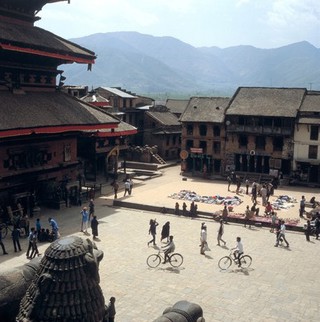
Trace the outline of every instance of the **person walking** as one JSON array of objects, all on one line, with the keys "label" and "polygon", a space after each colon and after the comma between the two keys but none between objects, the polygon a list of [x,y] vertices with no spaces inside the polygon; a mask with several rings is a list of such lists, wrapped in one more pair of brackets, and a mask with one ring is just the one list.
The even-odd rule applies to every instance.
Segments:
[{"label": "person walking", "polygon": [[119,185],[117,181],[114,181],[112,184],[112,185],[114,192],[114,199],[117,199],[118,189],[119,189]]},{"label": "person walking", "polygon": [[300,202],[299,215],[300,218],[303,218],[303,215],[305,211],[305,196],[303,195]]},{"label": "person walking", "polygon": [[95,207],[93,199],[91,199],[89,203],[89,221],[93,218],[95,210]]},{"label": "person walking", "polygon": [[222,211],[222,218],[227,225],[228,221],[227,223],[229,212],[227,206],[227,202],[226,204],[225,202],[224,207]]},{"label": "person walking", "polygon": [[98,216],[94,215],[91,221],[91,226],[93,238],[93,240],[96,240],[98,235],[98,227],[99,221],[98,223],[97,217]]},{"label": "person walking", "polygon": [[226,245],[226,241],[223,240],[222,237],[224,233],[224,224],[223,219],[220,219],[220,226],[218,230],[217,241],[218,242],[217,245],[220,246],[220,242],[221,240],[224,244],[225,245]]},{"label": "person walking", "polygon": [[246,191],[246,195],[250,194],[249,193],[249,186],[250,184],[248,179],[246,179],[245,182]]},{"label": "person walking", "polygon": [[3,255],[7,255],[9,253],[7,253],[4,245],[2,241],[2,233],[0,228],[0,245],[2,249],[3,253]]},{"label": "person walking", "polygon": [[246,206],[245,215],[245,221],[244,226],[245,228],[248,224],[249,225],[249,229],[251,229],[251,222],[250,220],[253,214],[253,212],[249,209],[249,205]]},{"label": "person walking", "polygon": [[14,228],[11,235],[12,235],[13,245],[14,247],[14,251],[17,252],[18,250],[21,251],[20,240],[19,242],[20,236],[20,229],[18,227],[14,227]]},{"label": "person walking", "polygon": [[81,232],[85,232],[83,233],[87,234],[88,224],[89,218],[89,214],[87,210],[87,207],[83,207],[82,211],[80,212],[81,216]]},{"label": "person walking", "polygon": [[232,179],[230,175],[228,176],[227,177],[228,187],[228,191],[230,191],[230,187],[232,182]]},{"label": "person walking", "polygon": [[28,246],[26,254],[27,259],[30,259],[30,254],[32,250],[32,243],[33,233],[35,229],[36,228],[32,227],[29,234],[28,239]]},{"label": "person walking", "polygon": [[260,192],[262,200],[262,206],[264,206],[264,208],[267,204],[267,190],[265,185],[264,184],[260,190]]},{"label": "person walking", "polygon": [[131,178],[129,178],[128,181],[130,186],[129,187],[129,195],[133,194],[132,193],[133,186],[133,182]]},{"label": "person walking", "polygon": [[53,235],[53,241],[54,241],[59,238],[60,238],[59,229],[57,222],[52,218],[50,217],[49,216],[48,220],[51,227],[52,237]]},{"label": "person walking", "polygon": [[286,228],[284,220],[282,220],[281,223],[279,234],[276,242],[275,247],[278,247],[280,240],[281,240],[285,241],[286,245],[286,247],[289,247],[289,244],[285,237]]},{"label": "person walking", "polygon": [[276,212],[272,211],[271,216],[271,225],[270,232],[273,233],[276,226],[277,216]]},{"label": "person walking", "polygon": [[237,176],[236,179],[236,192],[237,194],[240,193],[241,184],[242,182],[241,178]]},{"label": "person walking", "polygon": [[307,220],[307,225],[306,223],[305,231],[306,241],[310,242],[311,229],[311,225],[310,220]]},{"label": "person walking", "polygon": [[41,255],[38,250],[37,245],[37,233],[35,229],[34,228],[32,235],[32,251],[30,257],[30,259],[33,259],[36,255],[39,256]]},{"label": "person walking", "polygon": [[150,243],[153,243],[153,245],[156,245],[155,238],[156,240],[156,228],[159,224],[156,221],[156,219],[150,219],[149,226],[149,236],[151,233],[152,237],[152,239],[147,243],[148,247]]},{"label": "person walking", "polygon": [[115,320],[116,311],[115,308],[115,301],[116,301],[115,297],[111,297],[109,301],[109,304],[105,307],[105,311],[104,322],[114,322]]},{"label": "person walking", "polygon": [[39,240],[41,233],[41,229],[42,229],[41,225],[40,218],[37,218],[36,221],[36,229],[38,241],[41,241]]},{"label": "person walking", "polygon": [[125,197],[128,192],[128,195],[130,195],[130,184],[129,180],[126,180],[124,184],[125,189],[124,194]]},{"label": "person walking", "polygon": [[168,221],[163,225],[161,233],[161,241],[166,238],[167,240],[168,241],[169,241],[170,231],[170,222]]},{"label": "person walking", "polygon": [[205,250],[207,246],[207,227],[204,223],[204,225],[202,225],[202,227],[200,235],[200,243],[201,241],[200,250],[200,254],[205,255]]},{"label": "person walking", "polygon": [[253,203],[257,203],[257,184],[254,182],[253,182],[251,190],[251,195],[252,201]]}]

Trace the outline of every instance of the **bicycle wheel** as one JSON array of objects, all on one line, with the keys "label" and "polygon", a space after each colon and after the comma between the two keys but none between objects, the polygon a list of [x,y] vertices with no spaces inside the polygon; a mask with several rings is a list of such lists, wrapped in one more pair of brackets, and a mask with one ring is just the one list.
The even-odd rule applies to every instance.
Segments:
[{"label": "bicycle wheel", "polygon": [[242,268],[246,268],[250,267],[250,266],[252,262],[252,258],[248,255],[244,255],[240,257],[240,261],[241,265]]},{"label": "bicycle wheel", "polygon": [[8,232],[8,229],[6,225],[1,225],[1,234],[2,238],[5,238]]},{"label": "bicycle wheel", "polygon": [[232,262],[231,258],[229,256],[225,256],[223,257],[219,260],[218,265],[221,270],[225,270],[229,268],[231,266]]},{"label": "bicycle wheel", "polygon": [[156,254],[153,254],[149,256],[146,261],[148,266],[151,268],[155,268],[160,265],[161,261],[161,257],[160,256]]},{"label": "bicycle wheel", "polygon": [[182,265],[183,261],[183,256],[181,254],[177,253],[173,253],[169,258],[169,260],[170,264],[174,267],[178,267]]}]

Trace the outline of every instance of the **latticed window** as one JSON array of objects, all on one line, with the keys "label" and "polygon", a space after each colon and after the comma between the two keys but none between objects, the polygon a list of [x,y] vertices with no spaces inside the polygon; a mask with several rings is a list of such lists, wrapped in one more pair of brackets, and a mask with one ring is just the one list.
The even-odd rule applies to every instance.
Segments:
[{"label": "latticed window", "polygon": [[193,125],[189,124],[188,126],[187,124],[187,135],[193,135]]},{"label": "latticed window", "polygon": [[311,159],[317,159],[318,153],[318,146],[316,145],[310,145],[309,148],[308,158]]},{"label": "latticed window", "polygon": [[317,126],[311,126],[310,135],[310,140],[318,140],[319,132],[319,127]]},{"label": "latticed window", "polygon": [[206,136],[207,134],[207,126],[205,124],[201,124],[199,127],[199,130],[200,136]]}]

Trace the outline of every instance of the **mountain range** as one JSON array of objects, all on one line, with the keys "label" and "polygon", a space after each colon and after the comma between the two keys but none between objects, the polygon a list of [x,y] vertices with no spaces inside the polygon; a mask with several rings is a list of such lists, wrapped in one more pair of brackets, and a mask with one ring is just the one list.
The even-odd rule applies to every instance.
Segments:
[{"label": "mountain range", "polygon": [[160,95],[193,96],[191,95],[231,96],[238,86],[280,87],[300,87],[316,89],[320,90],[320,50],[308,42],[304,41],[273,49],[263,49],[250,46],[235,46],[222,49],[214,46],[210,47],[195,47],[172,37],[158,37],[132,32],[111,32],[107,33],[99,33],[69,40],[73,42],[95,52],[98,57],[90,73],[82,65],[74,64],[61,66],[67,79],[65,83],[69,85],[87,85],[94,88],[100,86],[121,87],[141,95],[147,94],[155,96]]}]

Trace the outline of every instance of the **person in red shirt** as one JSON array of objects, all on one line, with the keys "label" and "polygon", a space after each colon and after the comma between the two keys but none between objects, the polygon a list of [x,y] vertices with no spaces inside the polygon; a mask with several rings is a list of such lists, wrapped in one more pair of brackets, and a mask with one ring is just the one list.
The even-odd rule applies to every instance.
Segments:
[{"label": "person in red shirt", "polygon": [[267,204],[265,208],[265,216],[270,216],[273,210],[273,208],[271,204],[269,203],[271,202],[267,202]]}]

